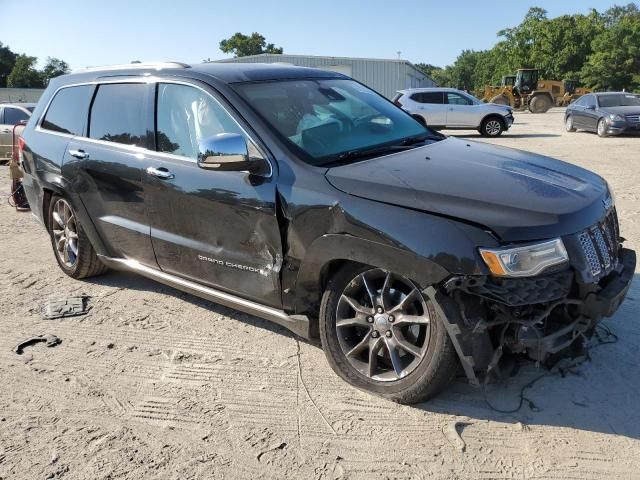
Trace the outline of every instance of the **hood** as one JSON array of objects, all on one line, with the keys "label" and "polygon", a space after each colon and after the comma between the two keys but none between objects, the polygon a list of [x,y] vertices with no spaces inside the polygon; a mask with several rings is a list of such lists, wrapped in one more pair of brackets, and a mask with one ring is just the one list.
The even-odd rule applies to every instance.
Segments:
[{"label": "hood", "polygon": [[631,115],[635,115],[640,114],[640,106],[619,106],[615,107],[600,107],[600,111],[607,114],[622,115],[620,116]]},{"label": "hood", "polygon": [[609,196],[605,180],[585,169],[550,158],[522,151],[448,137],[444,140],[403,152],[344,166],[330,168],[326,173],[327,180],[337,189],[355,196],[454,218],[489,228],[504,241],[513,242],[551,238],[578,232],[597,222],[605,213],[605,199]]}]

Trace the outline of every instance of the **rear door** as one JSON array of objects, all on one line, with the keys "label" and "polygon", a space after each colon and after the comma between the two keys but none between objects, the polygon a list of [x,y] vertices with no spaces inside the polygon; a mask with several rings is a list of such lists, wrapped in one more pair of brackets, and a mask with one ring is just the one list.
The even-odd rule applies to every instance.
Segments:
[{"label": "rear door", "polygon": [[281,307],[280,270],[282,262],[282,248],[276,210],[275,170],[268,176],[255,176],[244,172],[207,170],[199,168],[196,162],[199,140],[221,133],[235,133],[245,136],[252,155],[265,157],[264,150],[259,148],[246,132],[247,126],[241,128],[242,120],[235,116],[223,98],[207,87],[197,83],[167,81],[156,84],[156,154],[145,159],[145,194],[151,226],[151,237],[157,261],[163,271],[197,281],[275,307]]},{"label": "rear door", "polygon": [[147,134],[154,129],[149,109],[151,87],[146,83],[131,83],[104,83],[97,86],[90,108],[87,133],[85,137],[75,137],[70,141],[65,154],[64,167],[64,176],[73,181],[73,188],[79,195],[97,230],[112,256],[132,259],[149,266],[157,266],[150,241],[150,229],[146,211],[144,189],[142,182],[142,171],[147,162],[146,154],[148,143]]},{"label": "rear door", "polygon": [[467,127],[474,128],[479,126],[480,121],[475,119],[477,116],[474,111],[474,105],[472,100],[464,95],[454,92],[446,92],[445,97],[447,105],[446,116],[446,125],[450,127]]},{"label": "rear door", "polygon": [[443,92],[437,92],[429,91],[427,92],[418,92],[414,93],[410,96],[411,100],[415,101],[418,106],[418,113],[422,115],[426,120],[429,126],[446,126],[446,114],[447,106],[444,102]]}]

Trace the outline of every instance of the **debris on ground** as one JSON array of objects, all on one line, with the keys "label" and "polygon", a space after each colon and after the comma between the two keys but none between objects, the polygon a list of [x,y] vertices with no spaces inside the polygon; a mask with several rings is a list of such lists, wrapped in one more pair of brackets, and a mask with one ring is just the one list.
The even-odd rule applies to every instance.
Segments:
[{"label": "debris on ground", "polygon": [[462,438],[460,432],[458,431],[458,427],[462,428],[470,424],[466,423],[453,421],[455,422],[450,422],[442,428],[443,433],[447,439],[452,445],[456,449],[461,452],[464,452],[466,448],[466,444]]},{"label": "debris on ground", "polygon": [[21,355],[25,347],[33,345],[42,342],[46,342],[47,347],[52,347],[57,345],[61,343],[61,339],[54,335],[50,334],[32,337],[20,343],[16,346],[14,350],[16,354]]},{"label": "debris on ground", "polygon": [[66,299],[49,301],[50,302],[45,303],[43,310],[43,316],[47,319],[52,319],[82,315],[87,314],[91,308],[88,301],[90,297],[86,296],[74,296]]}]

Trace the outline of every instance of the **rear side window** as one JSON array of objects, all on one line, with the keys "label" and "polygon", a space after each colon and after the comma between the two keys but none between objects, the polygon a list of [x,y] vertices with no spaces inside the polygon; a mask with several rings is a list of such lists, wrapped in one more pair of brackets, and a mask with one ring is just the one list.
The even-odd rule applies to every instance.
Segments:
[{"label": "rear side window", "polygon": [[93,90],[93,85],[82,85],[84,86],[70,87],[60,89],[53,99],[46,113],[40,128],[56,132],[74,135],[81,135],[85,124],[91,93]]},{"label": "rear side window", "polygon": [[419,103],[436,104],[443,104],[443,96],[441,92],[420,92],[418,93],[414,93],[410,98],[415,101]]},{"label": "rear side window", "polygon": [[148,88],[147,84],[137,83],[135,84],[104,84],[99,86],[91,108],[89,127],[89,137],[95,139],[130,145],[140,145],[146,142],[146,99]]},{"label": "rear side window", "polygon": [[29,115],[22,110],[17,108],[5,107],[4,112],[4,123],[10,125],[14,125],[23,120],[29,120]]}]

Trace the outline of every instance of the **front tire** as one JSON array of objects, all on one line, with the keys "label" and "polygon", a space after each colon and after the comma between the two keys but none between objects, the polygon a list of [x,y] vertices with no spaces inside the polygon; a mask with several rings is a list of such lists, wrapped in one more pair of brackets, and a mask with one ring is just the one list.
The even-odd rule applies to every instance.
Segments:
[{"label": "front tire", "polygon": [[546,95],[542,94],[543,95],[537,95],[531,99],[529,105],[529,109],[531,112],[536,114],[541,113],[545,113],[552,107],[552,103],[550,98]]},{"label": "front tire", "polygon": [[444,389],[454,376],[458,365],[457,356],[443,324],[430,302],[410,280],[394,273],[366,266],[350,266],[341,270],[331,279],[323,296],[320,311],[320,333],[323,349],[330,365],[338,375],[353,386],[371,392],[400,403],[411,404],[429,399]]},{"label": "front tire", "polygon": [[606,121],[602,118],[598,121],[597,128],[597,133],[599,137],[607,137],[608,135]]},{"label": "front tire", "polygon": [[61,269],[72,278],[81,279],[105,273],[108,269],[98,258],[77,217],[76,213],[68,200],[55,194],[49,203],[48,222],[50,237],[56,259]]},{"label": "front tire", "polygon": [[573,123],[573,119],[571,115],[568,115],[565,120],[565,128],[567,132],[575,132],[576,130]]},{"label": "front tire", "polygon": [[489,137],[497,137],[501,135],[505,130],[505,126],[504,121],[496,117],[489,117],[483,121],[480,129],[480,133],[484,136]]}]

